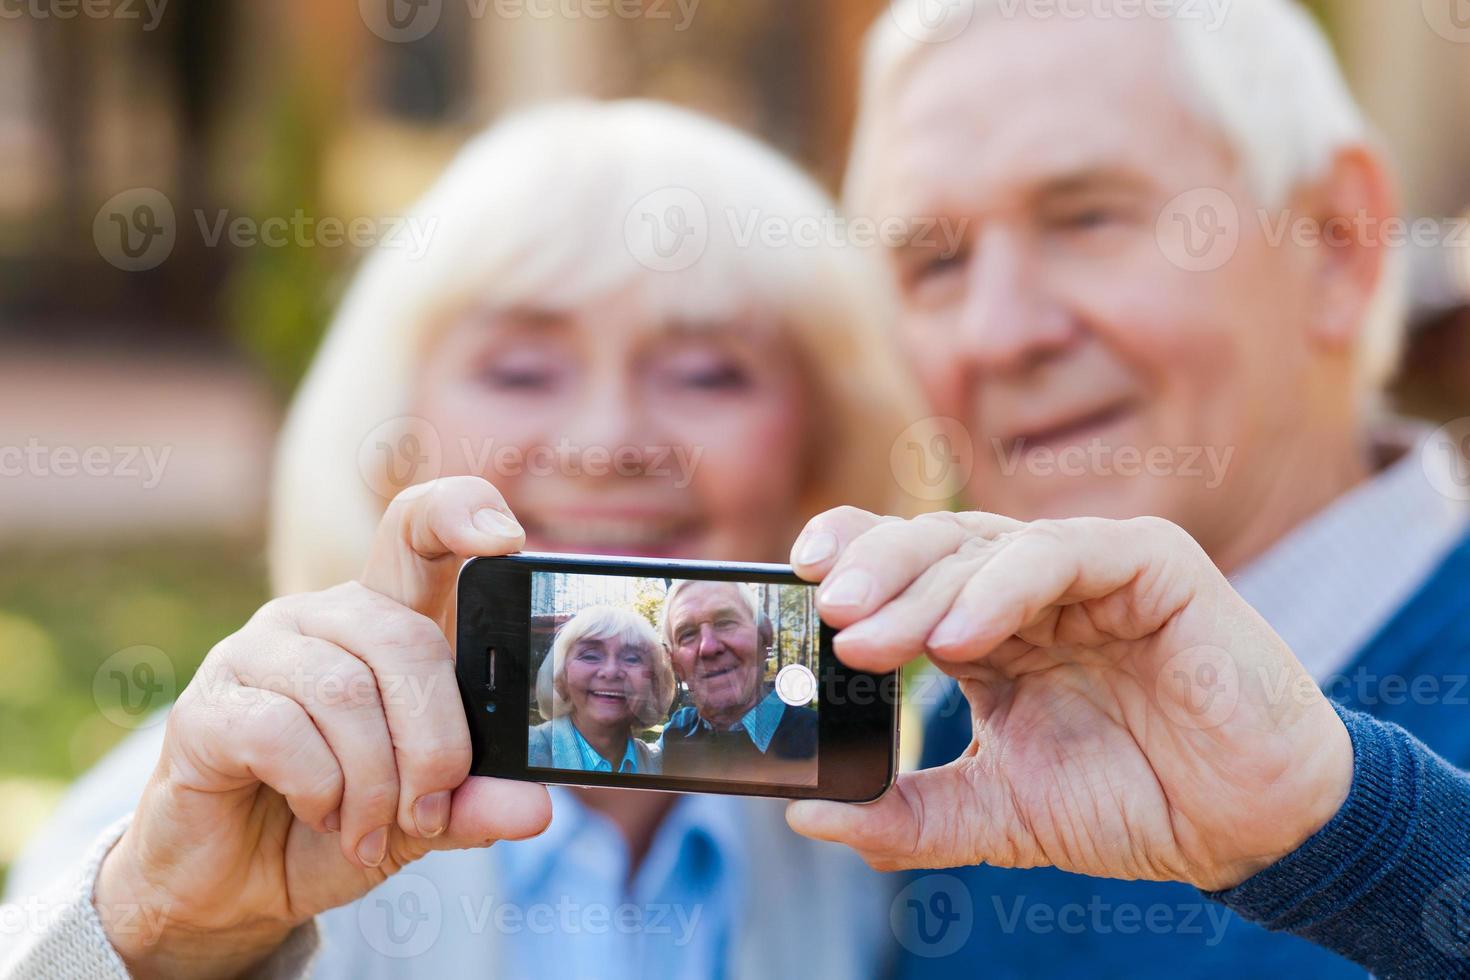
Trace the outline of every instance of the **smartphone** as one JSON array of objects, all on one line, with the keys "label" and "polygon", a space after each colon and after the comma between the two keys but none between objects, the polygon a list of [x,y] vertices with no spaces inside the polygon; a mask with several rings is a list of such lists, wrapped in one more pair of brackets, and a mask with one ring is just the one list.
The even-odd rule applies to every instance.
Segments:
[{"label": "smartphone", "polygon": [[525,553],[473,560],[462,568],[458,582],[457,675],[472,738],[474,774],[552,784],[865,802],[881,797],[896,773],[900,675],[863,673],[839,662],[832,651],[833,630],[816,614],[814,586],[795,577],[789,566]]}]

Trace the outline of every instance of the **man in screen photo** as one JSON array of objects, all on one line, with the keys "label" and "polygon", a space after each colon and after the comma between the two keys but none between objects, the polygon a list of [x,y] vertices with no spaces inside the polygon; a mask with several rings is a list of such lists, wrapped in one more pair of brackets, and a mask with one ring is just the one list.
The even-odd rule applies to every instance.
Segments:
[{"label": "man in screen photo", "polygon": [[662,625],[677,677],[687,687],[693,704],[676,710],[663,733],[663,773],[670,775],[814,785],[817,775],[818,717],[813,707],[787,705],[764,681],[765,666],[774,631],[751,588],[735,582],[686,580],[673,583],[665,601]]}]

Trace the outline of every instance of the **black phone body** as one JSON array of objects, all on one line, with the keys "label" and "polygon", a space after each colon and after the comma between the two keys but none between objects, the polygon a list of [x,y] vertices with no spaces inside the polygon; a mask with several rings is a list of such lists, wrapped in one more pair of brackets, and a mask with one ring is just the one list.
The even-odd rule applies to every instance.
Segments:
[{"label": "black phone body", "polygon": [[458,585],[457,674],[473,745],[473,774],[566,785],[866,802],[876,799],[891,785],[896,769],[900,674],[870,674],[844,666],[831,651],[834,631],[815,614],[814,586],[796,577],[788,566],[526,553],[468,561],[461,571]]}]

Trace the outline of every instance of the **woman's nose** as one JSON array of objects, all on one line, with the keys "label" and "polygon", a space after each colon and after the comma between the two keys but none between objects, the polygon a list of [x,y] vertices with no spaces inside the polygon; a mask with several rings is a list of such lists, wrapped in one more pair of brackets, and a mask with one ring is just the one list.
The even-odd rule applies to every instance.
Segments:
[{"label": "woman's nose", "polygon": [[640,447],[644,442],[638,436],[643,423],[638,405],[626,384],[602,382],[584,392],[574,412],[564,420],[563,436],[568,440],[570,453],[581,455],[593,451],[600,457],[626,457],[632,447]]}]

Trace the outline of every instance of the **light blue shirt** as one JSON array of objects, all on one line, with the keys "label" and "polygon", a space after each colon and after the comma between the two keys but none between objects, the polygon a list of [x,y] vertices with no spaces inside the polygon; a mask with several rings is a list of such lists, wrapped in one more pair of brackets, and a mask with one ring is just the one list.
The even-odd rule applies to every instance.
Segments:
[{"label": "light blue shirt", "polygon": [[746,899],[748,847],[732,800],[696,795],[680,797],[662,822],[640,867],[629,877],[629,853],[623,835],[602,815],[583,806],[574,793],[552,786],[553,819],[548,831],[530,841],[498,843],[491,853],[496,858],[499,891],[492,899],[520,927],[502,929],[504,976],[612,980],[725,976],[733,923]]},{"label": "light blue shirt", "polygon": [[[609,773],[614,772],[610,762],[601,756],[575,727],[570,725],[581,765],[574,766],[582,770]],[[639,773],[637,755],[635,749],[634,740],[630,737],[625,746],[625,750],[617,771],[621,773]],[[557,746],[554,741],[554,755]]]},{"label": "light blue shirt", "polygon": [[[528,735],[528,766],[613,773],[612,765],[593,748],[568,717],[563,716],[530,728]],[[617,771],[621,773],[660,774],[659,747],[629,736]]]},{"label": "light blue shirt", "polygon": [[[729,729],[744,728],[759,751],[765,753],[784,716],[786,705],[773,690]],[[688,714],[697,712],[693,706],[686,706],[674,714],[668,727],[683,728],[688,725]],[[713,730],[713,726],[701,717],[697,717],[697,729]],[[662,735],[658,743],[662,748],[663,740]]]}]

